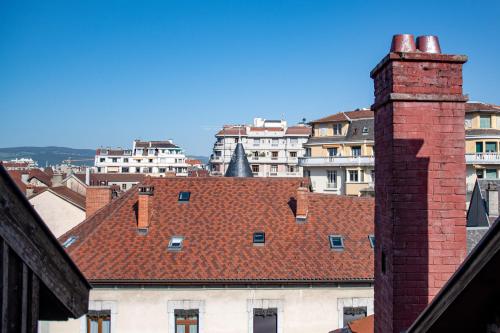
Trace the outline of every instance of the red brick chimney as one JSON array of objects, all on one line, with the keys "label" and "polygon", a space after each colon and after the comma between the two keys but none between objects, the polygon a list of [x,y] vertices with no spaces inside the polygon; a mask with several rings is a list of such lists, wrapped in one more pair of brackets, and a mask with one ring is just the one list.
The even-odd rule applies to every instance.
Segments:
[{"label": "red brick chimney", "polygon": [[110,187],[106,186],[88,186],[86,190],[86,216],[87,218],[92,215],[98,210],[110,203],[112,198],[112,191]]},{"label": "red brick chimney", "polygon": [[437,37],[419,38],[416,51],[412,35],[395,38],[392,51],[371,72],[375,89],[375,102],[372,108],[375,112],[375,168],[376,172],[375,195],[375,232],[376,236],[375,263],[375,333],[401,332],[407,329],[441,288],[463,260],[466,254],[465,185],[465,152],[464,109],[467,98],[462,93],[462,66],[467,60],[466,56],[441,54]]},{"label": "red brick chimney", "polygon": [[145,230],[149,229],[151,215],[153,195],[154,191],[154,187],[152,186],[143,185],[139,187],[138,206],[138,210],[137,214],[138,218],[138,229]]},{"label": "red brick chimney", "polygon": [[304,187],[300,187],[297,189],[296,208],[296,218],[297,222],[303,222],[307,219],[308,211],[308,195],[309,191],[308,188]]}]

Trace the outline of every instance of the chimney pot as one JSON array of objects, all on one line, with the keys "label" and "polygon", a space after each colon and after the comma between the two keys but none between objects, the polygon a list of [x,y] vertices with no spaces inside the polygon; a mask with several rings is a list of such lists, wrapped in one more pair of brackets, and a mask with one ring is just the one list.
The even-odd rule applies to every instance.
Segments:
[{"label": "chimney pot", "polygon": [[431,35],[427,35],[425,36],[421,36],[417,37],[417,48],[422,52],[428,53],[439,54],[441,53],[441,50],[438,37],[436,36]]},{"label": "chimney pot", "polygon": [[412,34],[398,34],[393,36],[392,41],[391,48],[391,52],[416,52],[416,49],[414,37]]}]

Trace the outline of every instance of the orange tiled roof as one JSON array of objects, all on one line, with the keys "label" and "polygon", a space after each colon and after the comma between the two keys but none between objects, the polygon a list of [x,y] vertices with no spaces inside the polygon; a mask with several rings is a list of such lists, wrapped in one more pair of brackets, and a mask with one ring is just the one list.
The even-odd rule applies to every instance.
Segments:
[{"label": "orange tiled roof", "polygon": [[39,169],[32,169],[29,171],[29,175],[28,180],[29,181],[33,178],[35,178],[39,180],[41,182],[50,187],[52,185],[52,181],[51,176],[50,176],[41,170]]},{"label": "orange tiled roof", "polygon": [[311,133],[311,127],[307,126],[295,126],[291,127],[288,127],[286,131],[286,135],[310,135]]},{"label": "orange tiled roof", "polygon": [[[374,202],[372,198],[362,198],[309,193],[309,213],[307,222],[301,225],[296,222],[294,212],[294,198],[303,179],[211,178],[180,178],[147,178],[145,182],[154,187],[151,223],[148,233],[144,235],[137,233],[136,206],[139,192],[134,188],[61,237],[59,241],[63,242],[70,236],[77,236],[78,240],[66,250],[87,278],[93,282],[118,281],[174,282],[269,281],[345,281],[373,279],[373,250],[370,246],[368,235],[373,234]],[[330,250],[328,237],[331,233],[345,236],[345,249],[341,251]],[[185,237],[181,252],[166,251],[169,241],[173,235]],[[266,245],[261,247],[252,245],[252,234],[258,231],[266,232]],[[190,203],[178,203],[179,191],[191,191]]]},{"label": "orange tiled roof", "polygon": [[23,174],[27,174],[27,171],[23,172],[24,171],[12,170],[6,170],[9,175],[13,180],[20,190],[25,194],[26,194],[26,185],[22,180],[22,176]]},{"label": "orange tiled roof", "polygon": [[465,108],[466,112],[481,111],[487,111],[500,112],[500,105],[489,104],[480,102],[467,102],[469,103],[465,103]]},{"label": "orange tiled roof", "polygon": [[348,324],[349,328],[352,333],[373,333],[374,331],[374,315],[370,315],[370,316],[356,320]]},{"label": "orange tiled roof", "polygon": [[236,136],[241,135],[243,136],[247,134],[246,132],[246,128],[244,127],[226,127],[226,126],[215,135],[217,136],[223,136],[227,135]]},{"label": "orange tiled roof", "polygon": [[374,114],[372,110],[362,109],[357,110],[337,113],[317,120],[312,121],[309,123],[319,123],[339,121],[347,121],[350,119],[354,119],[373,118]]}]

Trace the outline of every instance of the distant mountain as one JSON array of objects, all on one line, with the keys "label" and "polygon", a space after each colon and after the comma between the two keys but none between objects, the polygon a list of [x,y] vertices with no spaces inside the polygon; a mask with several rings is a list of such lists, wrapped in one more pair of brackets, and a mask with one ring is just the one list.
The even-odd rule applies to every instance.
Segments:
[{"label": "distant mountain", "polygon": [[80,165],[93,165],[94,163],[95,149],[77,149],[62,147],[48,146],[50,147],[22,147],[0,148],[0,160],[9,160],[17,158],[31,158],[36,161],[41,168],[47,165],[53,165],[62,164],[64,160],[70,159],[76,161],[71,164]]},{"label": "distant mountain", "polygon": [[208,164],[209,159],[210,158],[206,156],[202,156],[190,155],[191,156],[187,156],[187,158],[192,159],[196,159],[200,160],[203,164]]}]

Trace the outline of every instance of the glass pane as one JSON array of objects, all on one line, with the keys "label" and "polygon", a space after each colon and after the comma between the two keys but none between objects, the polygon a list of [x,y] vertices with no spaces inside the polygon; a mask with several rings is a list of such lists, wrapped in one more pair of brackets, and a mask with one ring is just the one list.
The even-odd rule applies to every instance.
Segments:
[{"label": "glass pane", "polygon": [[491,128],[491,116],[481,116],[480,119],[480,128]]},{"label": "glass pane", "polygon": [[190,333],[196,333],[198,332],[197,327],[197,325],[190,325],[189,332]]},{"label": "glass pane", "polygon": [[497,173],[496,169],[487,169],[486,172],[486,178],[489,179],[493,179],[497,178]]},{"label": "glass pane", "polygon": [[497,150],[497,146],[496,142],[486,142],[486,152],[496,152]]},{"label": "glass pane", "polygon": [[108,319],[106,319],[102,321],[102,333],[109,333],[111,332],[110,327],[110,320]]},{"label": "glass pane", "polygon": [[95,320],[91,320],[90,323],[90,333],[98,333],[98,322]]},{"label": "glass pane", "polygon": [[476,152],[478,153],[482,153],[483,151],[483,146],[482,142],[476,142]]},{"label": "glass pane", "polygon": [[185,330],[185,326],[183,325],[177,325],[176,329],[176,333],[186,333]]}]

